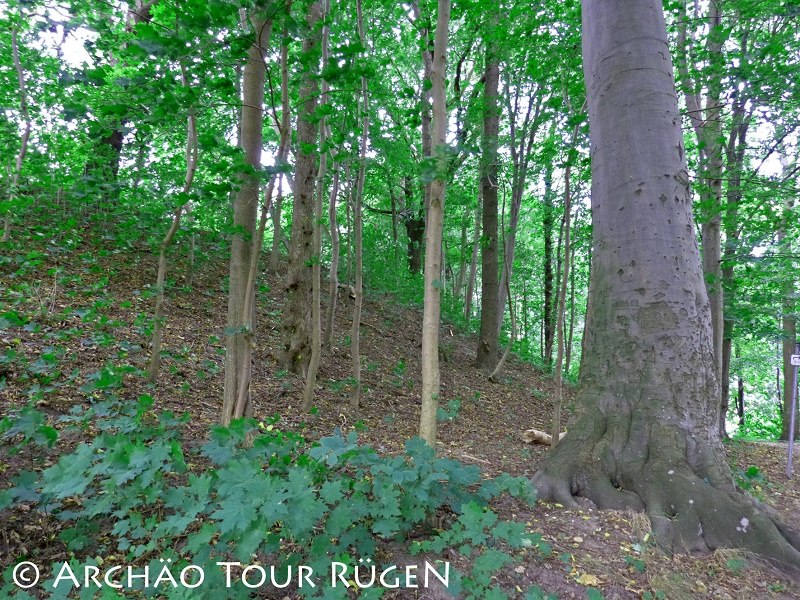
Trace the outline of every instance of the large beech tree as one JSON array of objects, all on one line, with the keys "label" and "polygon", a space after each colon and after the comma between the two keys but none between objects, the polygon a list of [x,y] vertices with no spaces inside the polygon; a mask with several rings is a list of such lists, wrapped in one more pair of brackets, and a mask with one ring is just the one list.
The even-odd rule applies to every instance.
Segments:
[{"label": "large beech tree", "polygon": [[542,498],[551,498],[571,507],[578,506],[577,497],[587,498],[602,508],[631,508],[648,512],[656,538],[675,550],[701,551],[728,546],[743,547],[781,561],[800,565],[800,537],[734,486],[719,435],[719,386],[715,372],[710,309],[695,232],[680,118],[662,6],[660,0],[582,0],[584,73],[589,107],[592,169],[593,253],[585,345],[578,398],[580,409],[577,421],[533,480]]}]

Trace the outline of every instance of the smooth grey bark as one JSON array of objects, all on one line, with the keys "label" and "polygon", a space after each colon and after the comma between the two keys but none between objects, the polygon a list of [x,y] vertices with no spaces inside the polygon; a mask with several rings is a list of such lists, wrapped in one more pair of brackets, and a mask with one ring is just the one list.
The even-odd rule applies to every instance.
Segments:
[{"label": "smooth grey bark", "polygon": [[448,35],[451,7],[450,0],[438,0],[438,11],[431,74],[433,108],[432,139],[432,156],[436,161],[436,177],[429,185],[430,202],[427,215],[424,279],[424,295],[421,366],[422,370],[422,402],[419,435],[432,448],[436,449],[438,397],[440,386],[439,355],[440,303],[441,285],[439,281],[441,270],[442,231],[444,215],[447,165],[447,154],[445,149],[448,115],[446,101],[446,76]]},{"label": "smooth grey bark", "polygon": [[256,175],[261,163],[265,65],[261,50],[267,45],[270,31],[263,20],[253,17],[254,39],[248,51],[248,59],[242,74],[242,115],[240,144],[245,154],[245,163],[253,169],[239,173],[240,186],[233,208],[233,219],[234,231],[231,242],[231,255],[229,271],[229,294],[226,335],[225,371],[221,423],[226,426],[234,419],[250,414],[249,392],[251,369],[249,347],[253,340],[253,318],[251,313],[255,302],[247,294],[254,295],[254,288],[248,284],[259,200],[260,182]]},{"label": "smooth grey bark", "polygon": [[589,106],[592,170],[593,255],[585,343],[578,396],[579,416],[534,479],[541,499],[554,499],[569,507],[579,507],[577,497],[587,498],[602,508],[628,508],[647,511],[656,539],[673,550],[693,552],[729,546],[743,547],[776,560],[800,566],[800,536],[734,486],[719,434],[719,387],[714,366],[710,309],[694,227],[690,189],[666,29],[660,0],[582,0],[584,72]]}]

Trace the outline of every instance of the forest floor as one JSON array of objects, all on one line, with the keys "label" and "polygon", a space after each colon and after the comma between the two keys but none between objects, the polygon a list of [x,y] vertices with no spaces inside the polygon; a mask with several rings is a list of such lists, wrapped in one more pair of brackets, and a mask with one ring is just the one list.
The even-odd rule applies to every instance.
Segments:
[{"label": "forest floor", "polygon": [[[637,514],[586,509],[575,511],[545,502],[530,508],[509,498],[492,506],[502,517],[523,521],[553,547],[550,556],[524,552],[520,563],[495,573],[496,582],[514,598],[535,584],[561,598],[587,598],[587,586],[598,589],[606,599],[651,598],[800,598],[800,583],[790,575],[738,550],[720,550],[708,556],[667,555],[652,544],[647,519]],[[401,305],[390,295],[367,290],[361,328],[365,393],[358,411],[349,408],[350,374],[349,337],[353,302],[344,288],[340,292],[332,354],[323,357],[316,400],[318,412],[313,418],[299,409],[302,381],[280,369],[276,359],[279,348],[279,320],[284,298],[279,277],[271,277],[259,292],[258,346],[254,362],[252,394],[257,419],[280,415],[275,427],[299,432],[309,440],[328,435],[337,427],[346,433],[356,429],[360,440],[387,454],[401,451],[405,441],[417,433],[420,409],[421,308]],[[122,357],[127,363],[146,370],[149,343],[141,326],[142,316],[152,312],[152,299],[146,292],[155,278],[155,257],[140,250],[100,250],[85,243],[68,252],[49,251],[44,241],[40,248],[27,247],[0,264],[0,308],[41,315],[41,328],[0,328],[0,352],[11,349],[33,361],[53,342],[51,332],[78,331],[62,343],[60,371],[73,374],[74,385],[64,385],[37,403],[53,420],[87,398],[74,392],[85,376]],[[444,324],[441,330],[441,406],[460,399],[449,420],[440,423],[437,453],[480,467],[487,475],[533,476],[549,449],[522,441],[526,428],[549,429],[554,383],[551,377],[512,356],[496,383],[472,366],[477,339]],[[147,387],[142,377],[125,374],[122,393],[133,400],[143,392],[155,396],[155,409],[191,413],[188,436],[202,439],[218,419],[221,404],[227,264],[212,259],[199,268],[193,291],[171,290],[166,303],[165,356],[158,388]],[[800,483],[785,478],[785,447],[733,441],[727,445],[730,463],[741,484],[796,525],[800,516]],[[57,560],[64,550],[48,529],[53,525],[33,512],[16,509],[1,514],[0,571],[25,555]],[[12,413],[27,402],[32,381],[8,362],[0,365],[0,414]],[[35,460],[24,455],[9,456],[0,443],[0,490],[7,487],[12,474]],[[452,549],[444,558],[459,568],[468,561]],[[565,424],[571,414],[573,391],[567,388]],[[87,323],[87,309],[103,316]],[[38,468],[53,463],[50,456]],[[397,597],[415,597],[406,591]]]}]

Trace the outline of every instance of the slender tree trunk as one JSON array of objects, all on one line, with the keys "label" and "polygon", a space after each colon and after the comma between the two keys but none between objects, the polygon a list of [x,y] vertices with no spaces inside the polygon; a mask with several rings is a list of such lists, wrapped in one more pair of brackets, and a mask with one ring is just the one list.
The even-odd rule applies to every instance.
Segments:
[{"label": "slender tree trunk", "polygon": [[[351,408],[358,408],[361,396],[360,328],[363,299],[363,257],[362,208],[369,126],[369,101],[368,86],[366,77],[362,76],[361,81],[362,103],[362,131],[358,171],[354,201],[355,249],[355,294],[351,342],[351,358],[353,371],[354,385],[350,400]],[[357,0],[357,13],[359,37],[362,47],[366,48],[366,40],[363,22],[362,1]]]},{"label": "slender tree trunk", "polygon": [[[573,341],[575,318],[576,309],[575,304],[575,270],[574,266],[570,269],[569,276],[570,290],[569,294],[570,300],[570,317],[566,343],[564,363],[564,372],[569,374],[571,370],[572,347]],[[575,257],[575,243],[571,242],[571,249],[570,264],[574,265]]]},{"label": "slender tree trunk", "polygon": [[[748,101],[747,93],[742,89],[733,102],[732,124],[726,151],[726,169],[728,182],[727,187],[724,226],[726,240],[722,256],[721,271],[721,287],[728,303],[733,303],[734,297],[735,255],[738,251],[740,229],[738,207],[742,196],[741,179],[747,145],[747,135],[749,127],[750,115],[745,108]],[[729,404],[730,372],[732,341],[734,334],[734,321],[727,315],[723,315],[723,332],[720,381],[721,389],[720,434],[723,439],[727,437],[726,420]],[[740,42],[743,57],[747,55],[748,32],[744,31]]]},{"label": "slender tree trunk", "polygon": [[338,277],[340,245],[339,236],[339,228],[337,218],[337,203],[340,169],[339,165],[334,165],[334,171],[332,185],[329,198],[329,210],[328,215],[331,240],[331,262],[329,272],[329,298],[326,313],[326,321],[323,345],[330,353],[332,348],[334,321],[338,300],[338,289],[339,281]]},{"label": "slender tree trunk", "polygon": [[533,480],[540,499],[551,499],[577,509],[576,495],[587,497],[601,508],[646,510],[655,539],[677,551],[707,551],[718,547],[739,546],[800,567],[800,535],[735,488],[719,434],[719,387],[714,366],[710,308],[694,228],[688,172],[684,157],[680,113],[674,86],[668,39],[661,0],[582,0],[583,56],[589,110],[592,157],[593,260],[584,355],[578,396],[579,416]]},{"label": "slender tree trunk", "polygon": [[739,420],[739,427],[745,427],[745,415],[744,392],[744,382],[741,376],[738,379],[737,402],[737,412]]},{"label": "slender tree trunk", "polygon": [[468,245],[467,241],[469,220],[469,209],[466,209],[462,218],[462,226],[459,250],[460,254],[458,273],[454,284],[453,295],[454,299],[458,300],[463,292],[467,273],[467,251]]},{"label": "slender tree trunk", "polygon": [[187,253],[187,262],[185,278],[185,285],[189,290],[193,287],[195,271],[195,262],[197,239],[197,234],[195,230],[195,222],[192,203],[188,202],[185,209],[187,228],[189,231],[189,239]]},{"label": "slender tree trunk", "polygon": [[465,318],[468,322],[472,316],[472,307],[474,299],[474,294],[477,278],[477,261],[480,244],[481,233],[482,199],[479,186],[478,195],[479,193],[478,203],[475,210],[475,219],[473,233],[473,237],[469,276],[467,287],[465,302]]},{"label": "slender tree trunk", "polygon": [[[790,362],[790,357],[794,354],[798,340],[797,331],[797,322],[795,316],[795,302],[794,298],[796,282],[790,274],[784,281],[782,287],[783,296],[781,326],[782,330],[782,372],[783,376],[782,387],[783,394],[782,413],[782,425],[781,440],[790,440],[790,421],[792,402],[794,397],[792,388],[794,384],[793,374],[794,368]],[[791,248],[786,236],[788,225],[796,220],[793,202],[788,202],[785,209],[781,225],[778,234],[778,244],[784,248]],[[796,440],[800,430],[800,418],[796,418],[794,434]]]},{"label": "slender tree trunk", "polygon": [[346,229],[347,233],[346,240],[346,282],[349,284],[353,282],[353,252],[352,248],[353,242],[352,210],[353,208],[353,197],[355,186],[350,176],[350,162],[348,161],[345,166],[345,179],[347,186],[347,190],[345,202],[346,212]]},{"label": "slender tree trunk", "polygon": [[533,151],[535,137],[540,123],[541,101],[540,88],[529,96],[521,130],[517,132],[517,118],[519,94],[519,87],[516,96],[516,110],[511,100],[510,85],[506,85],[506,107],[508,112],[510,139],[509,143],[512,161],[511,209],[508,228],[503,233],[504,242],[503,249],[504,263],[508,266],[501,271],[498,292],[498,304],[501,313],[495,326],[498,338],[503,324],[502,311],[510,285],[506,285],[506,280],[510,281],[513,274],[514,258],[520,210],[526,186],[528,170]]},{"label": "slender tree trunk", "polygon": [[[498,333],[497,324],[500,319],[501,308],[498,304],[499,294],[498,253],[499,249],[498,232],[498,159],[497,153],[500,111],[498,106],[499,64],[494,31],[488,31],[486,43],[486,66],[484,76],[484,120],[483,143],[481,162],[481,182],[483,206],[481,313],[480,329],[476,360],[476,366],[490,374],[498,361]],[[490,28],[496,28],[498,21],[497,7],[493,6],[490,18]]]},{"label": "slender tree trunk", "polygon": [[399,259],[399,248],[398,243],[399,239],[398,228],[399,217],[397,207],[397,199],[393,185],[390,182],[389,186],[390,190],[390,200],[391,204],[393,251],[396,262]]},{"label": "slender tree trunk", "polygon": [[241,145],[245,154],[245,162],[252,170],[242,171],[239,175],[241,185],[234,204],[233,215],[234,232],[232,236],[229,278],[229,296],[226,335],[225,373],[221,422],[226,426],[234,419],[250,413],[249,392],[251,369],[249,348],[253,342],[252,315],[253,299],[247,295],[254,295],[254,288],[248,284],[256,225],[260,186],[258,177],[254,174],[260,169],[261,162],[265,66],[261,49],[267,47],[270,31],[266,22],[254,17],[252,23],[254,30],[254,42],[248,50],[248,60],[244,68],[242,78],[242,106]]},{"label": "slender tree trunk", "polygon": [[311,318],[313,267],[314,209],[318,129],[316,113],[319,88],[317,72],[317,55],[320,37],[317,25],[321,15],[320,2],[316,0],[309,5],[307,17],[308,35],[303,42],[303,54],[306,58],[300,93],[302,108],[297,127],[297,149],[295,172],[295,184],[287,281],[285,288],[287,298],[283,313],[282,324],[283,349],[282,362],[289,371],[303,376],[307,374],[311,353]]},{"label": "slender tree trunk", "polygon": [[[284,151],[284,156],[288,156],[288,147],[290,120],[288,69],[288,31],[284,29],[280,55],[281,75],[281,110],[280,135],[287,140],[287,147]],[[282,229],[282,212],[283,206],[282,177],[279,177],[277,182],[278,188],[277,198],[272,209],[273,238],[268,270],[273,273],[277,272],[280,259],[280,245],[283,234]]]},{"label": "slender tree trunk", "polygon": [[[563,390],[563,379],[564,337],[563,327],[565,315],[566,296],[570,270],[570,252],[571,196],[570,186],[571,166],[568,154],[568,160],[565,171],[564,210],[564,265],[560,283],[560,288],[558,297],[556,329],[557,343],[556,362],[554,371],[555,377],[555,394],[553,416],[551,431],[551,445],[554,449],[560,440],[561,426],[561,414]],[[573,134],[572,143],[570,147],[574,146],[577,135],[577,126]]]},{"label": "slender tree trunk", "polygon": [[15,26],[11,31],[12,51],[12,59],[17,76],[20,105],[20,113],[24,126],[19,151],[16,158],[15,168],[9,188],[2,241],[9,241],[11,233],[13,214],[13,205],[18,193],[19,180],[27,150],[28,142],[31,134],[32,124],[28,106],[25,72],[22,65],[19,52],[18,30]]},{"label": "slender tree trunk", "polygon": [[543,333],[544,340],[542,357],[546,365],[550,365],[552,361],[552,353],[555,329],[554,319],[555,315],[553,298],[554,294],[553,243],[554,213],[552,183],[553,167],[549,162],[545,167],[544,181],[543,212],[544,264]]},{"label": "slender tree trunk", "polygon": [[[421,110],[421,130],[422,152],[424,157],[432,156],[431,109],[432,88],[426,84],[432,81],[432,74],[434,55],[434,49],[431,45],[435,43],[431,38],[428,14],[422,14],[418,0],[412,0],[411,6],[420,34],[420,43],[423,65],[423,79],[419,94]],[[423,204],[420,219],[422,223],[419,238],[418,252],[422,251],[425,227],[431,196],[431,190],[429,185],[424,185],[423,190]],[[415,261],[413,273],[419,273],[421,266],[421,261]]]},{"label": "slender tree trunk", "polygon": [[[167,252],[179,228],[182,214],[190,203],[186,202],[174,210],[172,222],[160,247],[156,285],[156,291],[150,363],[148,373],[148,382],[152,384],[156,382],[159,374],[162,331],[164,316],[163,306],[165,298],[165,283],[167,268]],[[189,113],[187,119],[187,138],[185,154],[186,160],[186,168],[183,189],[183,194],[187,194],[191,191],[198,160],[198,138],[196,118],[193,107],[189,107]],[[185,66],[181,63],[181,76],[183,86],[188,89],[189,85]]]},{"label": "slender tree trunk", "polygon": [[[696,86],[692,80],[688,70],[689,41],[686,33],[686,20],[679,25],[679,38],[678,67],[688,90],[685,95],[689,117],[693,125],[700,150],[700,177],[702,181],[699,191],[702,220],[701,231],[703,268],[711,309],[715,374],[721,383],[723,372],[723,346],[724,328],[721,247],[723,151],[722,114],[723,105],[721,101],[722,83],[725,66],[722,52],[725,36],[718,4],[710,1],[707,16],[709,31],[706,52],[708,59],[708,76],[703,83],[708,90],[704,109],[699,94],[692,91]],[[720,404],[728,407],[728,385],[720,388]],[[724,431],[724,415],[719,427]]]},{"label": "slender tree trunk", "polygon": [[448,33],[451,7],[450,0],[438,0],[438,11],[431,76],[433,105],[433,150],[436,163],[436,177],[430,184],[430,206],[428,211],[424,276],[424,300],[422,338],[422,404],[419,436],[432,448],[436,449],[438,400],[440,381],[439,362],[438,355],[440,319],[440,286],[437,282],[441,268],[442,229],[444,216],[447,163],[447,154],[445,150],[447,125],[446,84]]},{"label": "slender tree trunk", "polygon": [[[313,210],[312,288],[311,317],[312,328],[311,335],[311,354],[304,388],[302,405],[304,410],[308,411],[312,405],[321,355],[322,328],[321,317],[321,256],[322,252],[321,237],[321,225],[323,197],[325,193],[325,179],[327,167],[327,153],[325,149],[326,137],[326,120],[324,116],[319,121],[319,142],[320,152],[319,167],[317,177],[317,186]],[[330,5],[329,0],[322,0],[322,19],[324,24],[322,28],[322,64],[327,66],[328,56],[328,49],[329,27],[326,21],[329,15]],[[328,83],[323,78],[320,105],[324,107],[328,101]]]}]

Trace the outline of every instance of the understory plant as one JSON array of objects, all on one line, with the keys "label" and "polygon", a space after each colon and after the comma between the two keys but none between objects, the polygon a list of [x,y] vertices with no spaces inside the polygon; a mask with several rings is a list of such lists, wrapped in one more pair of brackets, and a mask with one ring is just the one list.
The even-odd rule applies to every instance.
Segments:
[{"label": "understory plant", "polygon": [[[13,478],[11,487],[0,491],[0,511],[21,503],[52,515],[62,522],[58,535],[82,588],[72,585],[61,563],[52,564],[49,578],[38,585],[56,599],[77,592],[81,598],[116,597],[117,591],[82,585],[85,565],[105,570],[115,565],[133,565],[140,575],[147,567],[150,577],[133,578],[142,595],[170,598],[249,598],[256,590],[242,583],[242,570],[250,564],[273,569],[279,582],[293,578],[289,589],[303,597],[343,598],[353,591],[352,571],[367,559],[379,570],[391,564],[386,545],[406,542],[410,536],[422,541],[413,550],[437,553],[452,545],[474,560],[473,572],[453,577],[453,592],[463,591],[469,597],[485,597],[489,573],[514,560],[511,550],[540,543],[521,523],[503,523],[486,505],[504,492],[533,503],[534,493],[527,479],[505,475],[493,480],[483,479],[477,467],[440,457],[418,437],[407,442],[403,455],[381,456],[368,446],[357,444],[355,432],[344,436],[339,430],[315,443],[276,428],[276,421],[235,420],[228,428],[213,427],[205,444],[185,441],[183,435],[188,418],[152,411],[152,398],[144,394],[137,402],[101,401],[61,418],[60,431],[78,430],[86,439],[45,469],[21,472]],[[32,407],[0,421],[0,433],[11,452],[25,445],[55,445],[57,431]],[[202,584],[192,588],[179,582],[179,573],[191,565],[199,566],[205,575]],[[3,597],[30,598],[12,584],[9,567],[4,574]],[[308,566],[317,586],[299,586],[298,567]],[[386,590],[377,584],[359,589],[359,598],[380,597]],[[349,568],[336,587],[330,584],[333,562]],[[435,531],[431,528],[433,515],[451,526]],[[164,572],[166,564],[176,586]],[[259,582],[252,572],[248,583]]]}]

